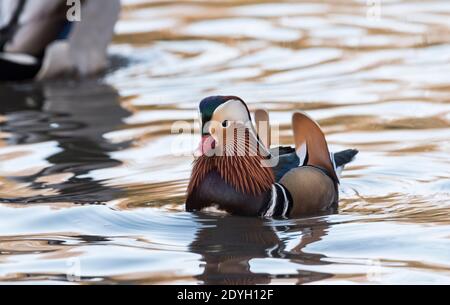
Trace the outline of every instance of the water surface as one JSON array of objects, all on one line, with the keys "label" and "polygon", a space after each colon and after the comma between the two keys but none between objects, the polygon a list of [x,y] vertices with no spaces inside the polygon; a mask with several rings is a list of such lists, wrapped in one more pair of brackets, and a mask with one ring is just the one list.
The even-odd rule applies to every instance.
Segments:
[{"label": "water surface", "polygon": [[[32,84],[0,85],[0,282],[7,283],[275,284],[382,283],[450,283],[450,97],[450,4],[446,1],[382,1],[379,19],[363,1],[160,1],[126,0],[111,51],[112,67],[102,78],[94,80]],[[181,139],[188,145],[173,145],[180,136],[171,132],[172,123],[181,120],[194,122],[198,100],[211,94],[235,94],[246,100],[252,109],[262,106],[270,111],[272,119],[280,124],[281,144],[292,144],[289,122],[292,110],[304,110],[321,123],[333,151],[354,147],[360,150],[357,159],[346,168],[341,185],[339,214],[292,220],[267,220],[200,213],[194,214],[184,212],[184,196],[192,161],[191,148],[197,144],[197,136],[188,134]]]}]

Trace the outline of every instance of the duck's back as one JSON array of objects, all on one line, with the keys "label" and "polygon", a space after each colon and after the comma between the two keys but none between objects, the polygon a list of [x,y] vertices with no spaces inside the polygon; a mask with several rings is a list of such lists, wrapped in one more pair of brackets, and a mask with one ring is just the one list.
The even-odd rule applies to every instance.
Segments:
[{"label": "duck's back", "polygon": [[270,150],[272,158],[271,158],[273,166],[273,171],[275,178],[275,182],[279,182],[282,177],[290,170],[299,166],[299,159],[296,153],[294,148],[290,147],[277,147]]}]

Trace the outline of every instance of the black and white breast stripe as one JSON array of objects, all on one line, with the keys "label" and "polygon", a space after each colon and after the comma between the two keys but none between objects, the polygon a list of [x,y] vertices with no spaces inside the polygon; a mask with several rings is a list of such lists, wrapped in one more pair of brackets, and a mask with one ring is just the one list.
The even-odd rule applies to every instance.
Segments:
[{"label": "black and white breast stripe", "polygon": [[264,217],[288,217],[292,204],[291,196],[284,186],[278,183],[272,185],[271,197],[265,209],[263,210],[262,215]]}]

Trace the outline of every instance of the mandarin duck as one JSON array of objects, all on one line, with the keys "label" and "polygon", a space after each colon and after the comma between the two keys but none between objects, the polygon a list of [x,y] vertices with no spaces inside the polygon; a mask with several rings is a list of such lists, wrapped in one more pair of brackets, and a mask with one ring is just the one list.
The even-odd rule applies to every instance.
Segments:
[{"label": "mandarin duck", "polygon": [[240,98],[235,96],[212,96],[202,100],[199,106],[201,121],[202,139],[194,162],[187,193],[186,211],[199,211],[205,208],[213,207],[234,215],[285,218],[324,214],[337,211],[339,190],[339,173],[345,164],[349,163],[359,151],[352,148],[334,154],[329,152],[325,137],[318,123],[303,112],[295,112],[292,117],[292,124],[295,147],[283,146],[271,148],[269,116],[267,111],[259,109],[255,111],[255,126],[252,122],[251,115],[246,103]]}]

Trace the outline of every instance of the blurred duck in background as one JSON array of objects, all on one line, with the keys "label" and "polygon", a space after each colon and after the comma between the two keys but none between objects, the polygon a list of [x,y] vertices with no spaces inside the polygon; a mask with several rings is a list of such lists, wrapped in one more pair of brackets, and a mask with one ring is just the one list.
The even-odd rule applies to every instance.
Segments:
[{"label": "blurred duck in background", "polygon": [[106,50],[113,37],[114,27],[120,13],[120,0],[74,0],[70,1],[62,0],[0,0],[0,81],[42,80],[63,75],[69,75],[83,77],[95,74],[105,69],[107,65],[107,55]]}]

